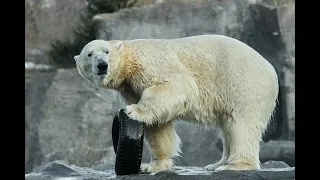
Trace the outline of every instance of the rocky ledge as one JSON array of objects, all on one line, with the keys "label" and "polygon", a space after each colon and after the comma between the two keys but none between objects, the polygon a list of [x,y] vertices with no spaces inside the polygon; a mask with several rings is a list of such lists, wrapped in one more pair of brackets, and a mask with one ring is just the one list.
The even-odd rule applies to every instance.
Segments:
[{"label": "rocky ledge", "polygon": [[278,179],[285,180],[291,180],[295,179],[295,167],[291,167],[285,163],[281,161],[269,161],[262,164],[262,170],[238,171],[223,171],[217,172],[205,171],[202,167],[180,166],[175,166],[172,171],[165,171],[154,174],[144,174],[134,175],[120,176],[116,176],[114,170],[114,165],[111,164],[107,165],[101,165],[91,168],[71,166],[59,163],[51,163],[39,170],[25,175],[25,180],[95,180],[116,179],[139,180],[154,180],[158,179],[187,180],[199,179],[204,180],[210,179],[211,180],[227,180],[231,179],[244,180],[257,180],[261,179],[266,180],[274,180]]}]

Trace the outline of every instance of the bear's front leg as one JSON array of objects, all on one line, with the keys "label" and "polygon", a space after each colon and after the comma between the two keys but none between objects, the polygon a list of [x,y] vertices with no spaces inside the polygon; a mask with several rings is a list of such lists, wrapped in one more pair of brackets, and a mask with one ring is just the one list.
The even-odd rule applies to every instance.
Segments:
[{"label": "bear's front leg", "polygon": [[166,170],[170,170],[173,166],[172,157],[177,156],[181,153],[180,145],[181,141],[176,132],[173,125],[172,121],[161,125],[147,126],[145,130],[145,138],[147,146],[151,156],[151,160],[150,164],[142,164],[141,169],[142,173],[156,173],[160,171]]},{"label": "bear's front leg", "polygon": [[188,96],[185,89],[178,84],[165,83],[153,86],[144,90],[141,98],[137,104],[127,105],[124,110],[128,117],[135,120],[145,123],[148,127],[156,124],[168,123],[167,122],[186,112],[185,104],[187,103],[187,98]]}]

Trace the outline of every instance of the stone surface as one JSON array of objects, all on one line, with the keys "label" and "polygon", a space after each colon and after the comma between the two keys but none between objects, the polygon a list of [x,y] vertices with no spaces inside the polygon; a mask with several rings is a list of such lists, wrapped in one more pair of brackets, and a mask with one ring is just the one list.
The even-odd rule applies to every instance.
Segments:
[{"label": "stone surface", "polygon": [[280,30],[282,34],[283,38],[286,43],[286,48],[287,54],[286,61],[286,65],[283,69],[283,73],[284,79],[283,83],[285,94],[285,98],[286,109],[285,114],[287,119],[288,129],[287,135],[289,140],[295,140],[295,5],[294,1],[289,1],[292,2],[278,9],[279,21]]},{"label": "stone surface", "polygon": [[[113,165],[104,165],[104,168],[99,170],[90,168],[84,168],[73,166],[68,166],[63,164],[55,163],[48,164],[47,166],[40,170],[25,175],[25,180],[48,180],[46,179],[55,180],[85,180],[120,179],[126,179],[139,180],[145,179],[147,180],[152,179],[156,179],[158,180],[163,179],[190,180],[199,179],[204,180],[208,179],[213,180],[220,179],[227,180],[237,178],[237,180],[256,180],[261,179],[265,180],[274,179],[291,180],[295,179],[295,167],[290,167],[282,162],[271,162],[262,169],[261,170],[243,171],[223,171],[217,172],[207,171],[202,168],[198,167],[191,167],[175,166],[172,171],[163,171],[158,173],[120,176],[115,176]],[[270,164],[277,164],[277,166],[273,166]]]},{"label": "stone surface", "polygon": [[267,161],[273,160],[276,161],[283,161],[286,163],[291,166],[295,166],[295,142],[293,141],[271,141],[267,143],[262,143],[260,147],[260,161],[263,163]]},{"label": "stone surface", "polygon": [[38,51],[46,51],[50,48],[50,44],[55,40],[73,39],[74,37],[72,32],[75,25],[79,20],[81,13],[87,9],[85,9],[86,1],[72,0],[49,0],[51,1],[43,0],[25,0],[25,37],[26,57],[26,61],[30,61],[29,57],[35,60],[30,62],[45,64],[49,63],[48,56],[43,56],[46,58],[38,59],[36,55],[36,57],[30,57],[28,50],[31,49],[35,49]]},{"label": "stone surface", "polygon": [[56,73],[51,73],[37,73],[30,76],[26,76],[25,81],[25,171],[30,172],[35,166],[39,166],[43,161],[44,155],[41,150],[40,141],[39,127],[40,123],[43,118],[43,113],[40,109],[42,108],[44,101],[44,97],[48,88],[52,82],[52,79]]},{"label": "stone surface", "polygon": [[282,161],[268,161],[264,163],[261,165],[262,170],[263,169],[274,168],[285,168],[290,167],[289,165]]},{"label": "stone surface", "polygon": [[[29,78],[26,84],[26,103],[25,107],[26,113],[26,141],[26,150],[31,153],[26,153],[26,172],[30,172],[35,167],[42,164],[56,160],[65,160],[67,163],[76,164],[80,166],[88,166],[101,163],[114,162],[114,155],[111,137],[111,125],[115,112],[121,107],[115,92],[106,90],[105,92],[95,90],[92,86],[82,79],[79,75],[76,69],[68,70],[60,69],[57,73],[45,74],[35,74]],[[102,97],[101,93],[107,93]],[[35,161],[39,163],[30,163]]]},{"label": "stone surface", "polygon": [[25,51],[25,62],[31,62],[37,64],[49,64],[49,60],[48,57],[44,51],[44,50],[39,49],[27,48],[26,46]]},{"label": "stone surface", "polygon": [[[219,140],[219,136],[217,130],[213,129],[205,129],[205,127],[201,125],[191,124],[186,123],[182,121],[176,121],[175,126],[177,133],[180,137],[183,143],[181,149],[183,153],[181,156],[176,158],[176,164],[182,166],[203,166],[214,163],[220,160],[222,155],[222,151],[215,145]],[[145,153],[144,161],[150,161],[149,153]]]}]

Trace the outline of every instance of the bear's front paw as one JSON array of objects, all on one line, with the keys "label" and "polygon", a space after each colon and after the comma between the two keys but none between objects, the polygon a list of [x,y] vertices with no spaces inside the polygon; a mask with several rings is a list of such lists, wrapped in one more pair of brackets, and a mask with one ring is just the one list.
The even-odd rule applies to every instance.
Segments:
[{"label": "bear's front paw", "polygon": [[172,161],[170,159],[166,159],[164,160],[155,160],[153,161],[149,164],[144,164],[146,163],[141,164],[141,173],[157,173],[161,171],[170,170],[171,170],[172,165]]},{"label": "bear's front paw", "polygon": [[146,174],[144,173],[150,174],[148,173],[152,173],[152,169],[150,164],[144,163],[142,163],[140,167],[141,171],[141,173]]},{"label": "bear's front paw", "polygon": [[124,108],[124,112],[130,119],[145,123],[147,125],[151,125],[152,123],[152,117],[149,117],[149,114],[141,110],[136,104],[131,104],[133,105],[129,105]]},{"label": "bear's front paw", "polygon": [[136,104],[132,104],[134,105],[129,105],[124,108],[124,112],[129,118],[133,120],[140,121],[142,122],[143,121],[142,119],[142,115],[141,115],[142,113],[140,109],[138,108]]}]

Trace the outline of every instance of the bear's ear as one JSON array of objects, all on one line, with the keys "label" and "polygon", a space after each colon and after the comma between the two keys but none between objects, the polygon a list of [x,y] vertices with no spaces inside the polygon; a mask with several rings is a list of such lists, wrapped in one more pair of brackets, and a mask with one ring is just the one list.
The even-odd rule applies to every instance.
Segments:
[{"label": "bear's ear", "polygon": [[112,45],[119,51],[121,51],[123,48],[123,43],[124,42],[120,41]]},{"label": "bear's ear", "polygon": [[74,58],[75,61],[77,62],[79,58],[79,55],[75,55]]}]

